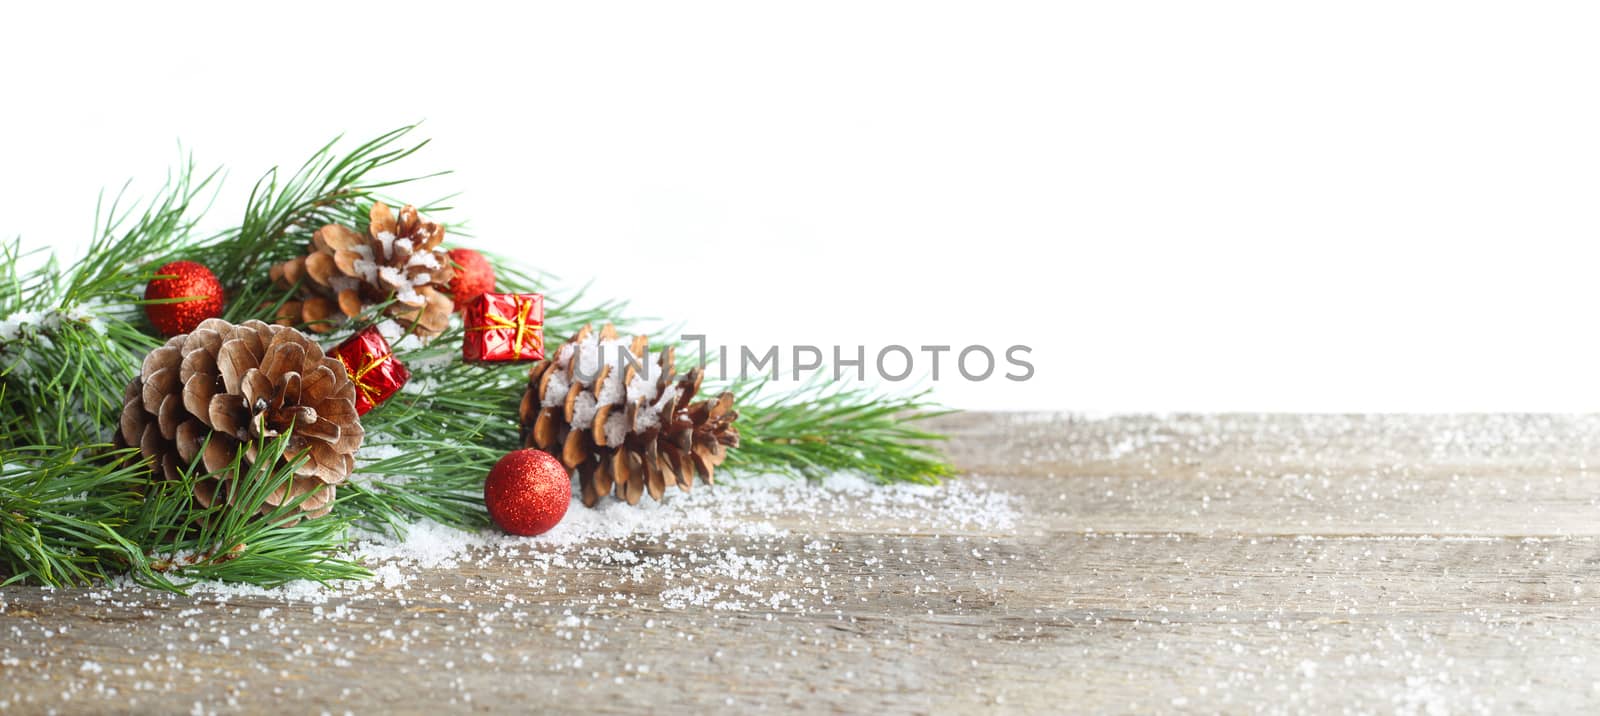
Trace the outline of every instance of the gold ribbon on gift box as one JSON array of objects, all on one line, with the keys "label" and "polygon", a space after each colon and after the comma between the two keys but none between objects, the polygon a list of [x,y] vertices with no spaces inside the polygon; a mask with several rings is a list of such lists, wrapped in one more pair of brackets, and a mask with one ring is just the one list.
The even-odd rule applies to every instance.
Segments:
[{"label": "gold ribbon on gift box", "polygon": [[469,332],[480,332],[492,330],[515,329],[512,344],[514,360],[521,360],[523,353],[523,338],[526,333],[537,329],[539,325],[529,325],[528,321],[532,310],[535,304],[534,300],[518,296],[517,301],[519,308],[514,321],[508,320],[501,316],[485,312],[484,318],[489,324],[482,326],[472,326],[465,329]]},{"label": "gold ribbon on gift box", "polygon": [[[392,358],[393,352],[384,354],[369,362],[359,370],[351,371],[351,379],[360,393],[371,405],[376,406],[379,402],[379,391],[364,380],[368,374],[385,364]],[[344,356],[336,353],[335,356],[346,365],[348,371],[349,365]]]}]

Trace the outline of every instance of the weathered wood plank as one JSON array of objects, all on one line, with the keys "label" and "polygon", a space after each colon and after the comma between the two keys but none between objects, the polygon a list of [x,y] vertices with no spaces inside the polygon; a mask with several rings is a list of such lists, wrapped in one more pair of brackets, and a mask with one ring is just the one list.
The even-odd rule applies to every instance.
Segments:
[{"label": "weathered wood plank", "polygon": [[1377,473],[1393,477],[1446,475],[1477,476],[1485,475],[1586,476],[1600,469],[1600,415],[1202,415],[1086,417],[1063,414],[1011,413],[966,413],[940,417],[939,426],[954,437],[946,447],[960,465],[975,473],[1037,476],[1118,475],[1211,477],[1303,475],[1326,476]]},{"label": "weathered wood plank", "polygon": [[[163,597],[120,607],[81,593],[47,595],[9,604],[3,625],[16,646],[8,648],[7,680],[37,699],[79,683],[78,699],[94,699],[93,685],[107,681],[154,686],[135,706],[187,710],[192,700],[228,694],[251,709],[274,709],[275,690],[312,697],[319,706],[392,709],[420,703],[513,705],[523,699],[576,698],[579,705],[616,708],[778,703],[856,710],[865,702],[901,711],[998,702],[1043,709],[1059,699],[1114,708],[1145,708],[1180,698],[1203,704],[1201,688],[1250,704],[1252,679],[1283,686],[1309,701],[1384,709],[1408,697],[1448,703],[1495,685],[1528,685],[1587,662],[1560,663],[1600,645],[1600,588],[1589,575],[1600,555],[1600,544],[1590,540],[1415,540],[1055,536],[1021,541],[847,535],[819,553],[839,582],[815,608],[775,609],[752,605],[733,610],[670,608],[652,597],[672,584],[656,577],[638,583],[605,570],[585,569],[559,576],[560,595],[500,567],[467,567],[430,576],[425,599],[370,598],[311,605],[254,597],[226,603]],[[1451,673],[1490,677],[1534,652],[1541,658],[1482,684],[1459,684],[1438,694],[1418,691],[1406,658],[1441,670],[1421,675],[1432,685]],[[277,634],[250,630],[264,608],[283,612],[271,621],[301,625]],[[1343,676],[1360,676],[1365,692],[1335,699],[1328,694]],[[802,550],[800,537],[788,542],[742,546],[752,553]],[[857,587],[852,578],[869,574],[873,585]],[[106,671],[83,672],[86,659]]]},{"label": "weathered wood plank", "polygon": [[827,519],[779,510],[759,517],[780,530],[706,531],[578,549],[497,552],[424,574],[394,590],[380,585],[317,603],[262,596],[181,598],[133,591],[8,589],[0,593],[0,701],[16,711],[322,710],[364,712],[555,708],[598,712],[787,709],[847,712],[1084,711],[1368,712],[1587,711],[1600,692],[1590,655],[1600,649],[1600,538],[1593,530],[1600,489],[1586,467],[1599,452],[1590,418],[1179,417],[1070,421],[1011,416],[956,416],[954,455],[996,489],[1016,495],[1022,513],[1013,529],[930,527],[909,515]]},{"label": "weathered wood plank", "polygon": [[1032,525],[1044,529],[1149,532],[1346,535],[1600,536],[1600,418],[1592,416],[1230,416],[1123,417],[1100,420],[1007,414],[954,415],[944,423],[956,436],[948,447],[960,466],[975,474],[1039,477],[1006,485],[1027,497]]}]

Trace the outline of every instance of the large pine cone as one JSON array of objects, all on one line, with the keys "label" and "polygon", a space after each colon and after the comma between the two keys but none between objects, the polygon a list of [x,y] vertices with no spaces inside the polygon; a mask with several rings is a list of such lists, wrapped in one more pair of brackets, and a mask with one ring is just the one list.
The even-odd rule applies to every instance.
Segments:
[{"label": "large pine cone", "polygon": [[354,455],[365,435],[355,409],[355,388],[342,362],[326,355],[318,345],[293,328],[250,321],[236,326],[216,318],[202,322],[194,332],[174,337],[146,356],[139,375],[128,386],[116,441],[120,446],[135,446],[166,479],[178,479],[180,470],[199,456],[206,475],[198,482],[195,497],[202,506],[235,500],[233,463],[242,444],[241,472],[257,461],[262,443],[294,428],[283,459],[306,456],[289,485],[268,497],[262,514],[303,494],[315,492],[298,505],[304,516],[318,517],[330,511],[336,487],[354,470]]},{"label": "large pine cone", "polygon": [[444,226],[422,219],[413,205],[401,209],[398,221],[388,206],[379,201],[372,206],[367,234],[363,235],[341,225],[328,224],[315,232],[307,254],[271,267],[269,276],[284,290],[300,283],[302,300],[286,302],[279,312],[280,322],[305,324],[311,331],[324,332],[332,330],[337,314],[355,318],[364,307],[395,299],[385,313],[427,340],[446,329],[455,304],[446,292],[454,271],[447,252],[439,248],[445,234]]},{"label": "large pine cone", "polygon": [[[602,495],[612,493],[631,504],[637,504],[646,488],[654,499],[660,500],[669,482],[688,492],[696,472],[711,485],[714,468],[725,460],[728,449],[739,446],[733,393],[723,392],[716,399],[693,402],[704,376],[701,367],[692,368],[681,380],[676,380],[672,347],[663,351],[657,366],[648,366],[645,336],[623,342],[608,324],[596,336],[587,325],[550,358],[533,366],[520,410],[525,445],[553,453],[569,468],[578,471],[583,504],[593,507]],[[618,360],[621,350],[633,353],[635,361]]]}]

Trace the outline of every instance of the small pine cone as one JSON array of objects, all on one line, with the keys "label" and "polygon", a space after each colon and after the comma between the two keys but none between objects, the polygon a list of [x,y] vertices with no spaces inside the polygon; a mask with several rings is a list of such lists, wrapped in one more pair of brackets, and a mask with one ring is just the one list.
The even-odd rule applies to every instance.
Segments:
[{"label": "small pine cone", "polygon": [[[681,380],[676,377],[673,348],[667,347],[654,367],[647,360],[647,339],[641,335],[624,342],[608,324],[596,335],[588,325],[547,359],[533,366],[520,409],[524,444],[550,452],[579,475],[583,504],[593,507],[602,495],[613,493],[630,504],[637,504],[646,490],[658,501],[670,483],[688,492],[697,472],[705,484],[712,484],[714,468],[726,459],[728,449],[739,446],[733,393],[723,392],[713,400],[694,401],[704,376],[701,367],[692,368]],[[620,357],[623,350],[633,354],[633,362]]]},{"label": "small pine cone", "polygon": [[367,306],[395,299],[384,312],[426,340],[446,329],[455,305],[446,292],[454,271],[447,252],[439,248],[446,232],[443,226],[421,218],[413,205],[401,209],[398,221],[387,205],[378,201],[371,209],[367,234],[363,235],[341,225],[329,224],[315,232],[307,253],[271,268],[270,277],[281,288],[301,287],[301,300],[286,302],[279,312],[279,322],[293,324],[296,317],[312,331],[329,332],[338,316],[355,317]]},{"label": "small pine cone", "polygon": [[146,356],[139,375],[128,386],[116,441],[119,446],[136,447],[162,477],[173,479],[198,456],[205,476],[198,482],[195,497],[202,506],[235,500],[233,461],[239,456],[241,472],[257,462],[262,443],[293,428],[283,459],[306,458],[287,487],[268,496],[263,515],[288,500],[313,492],[298,506],[304,516],[317,517],[330,511],[336,489],[354,469],[354,455],[365,435],[355,409],[355,388],[343,364],[295,329],[251,321],[236,326],[217,318],[203,321],[193,333],[178,335]]}]

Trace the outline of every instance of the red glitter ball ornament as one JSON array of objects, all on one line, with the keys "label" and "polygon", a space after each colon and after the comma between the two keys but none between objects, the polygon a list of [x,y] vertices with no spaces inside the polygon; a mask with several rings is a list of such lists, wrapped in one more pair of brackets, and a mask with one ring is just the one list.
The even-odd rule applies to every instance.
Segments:
[{"label": "red glitter ball ornament", "polygon": [[190,261],[175,261],[160,267],[155,274],[162,277],[149,281],[144,296],[145,300],[189,298],[189,300],[168,303],[146,304],[144,308],[147,317],[162,336],[171,337],[191,332],[204,320],[221,316],[223,305],[223,289],[217,277],[204,265]]},{"label": "red glitter ball ornament", "polygon": [[448,252],[449,258],[457,267],[447,289],[452,295],[456,312],[461,311],[474,299],[483,294],[494,290],[496,281],[493,267],[485,257],[474,249],[456,248]]},{"label": "red glitter ball ornament", "polygon": [[490,472],[485,484],[485,502],[492,520],[507,532],[527,536],[538,535],[551,529],[564,517],[571,499],[570,475],[561,462],[548,453],[533,449],[523,449],[508,453],[498,461]]}]

